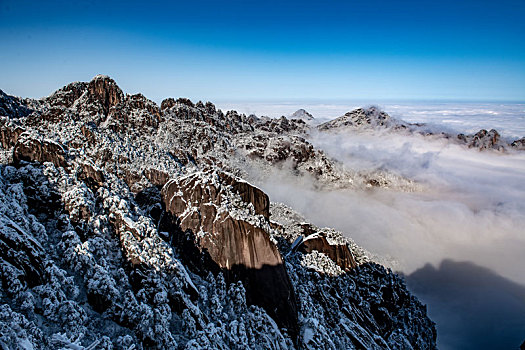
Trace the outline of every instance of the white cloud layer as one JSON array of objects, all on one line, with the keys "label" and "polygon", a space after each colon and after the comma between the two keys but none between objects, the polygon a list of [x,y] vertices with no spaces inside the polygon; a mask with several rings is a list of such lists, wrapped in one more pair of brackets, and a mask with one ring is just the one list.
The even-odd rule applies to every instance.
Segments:
[{"label": "white cloud layer", "polygon": [[309,181],[277,174],[261,185],[273,201],[282,201],[297,209],[316,225],[334,227],[345,233],[368,250],[383,256],[391,256],[399,262],[399,268],[407,274],[429,262],[436,265],[445,258],[472,262],[492,269],[498,273],[517,282],[524,283],[525,249],[525,152],[504,154],[478,151],[451,144],[444,140],[430,140],[417,135],[363,134],[348,133],[336,135],[321,134],[313,137],[312,142],[331,156],[343,162],[348,168],[357,169],[385,168],[413,179],[424,185],[425,191],[413,193],[405,193],[388,190],[319,192],[314,190]]}]

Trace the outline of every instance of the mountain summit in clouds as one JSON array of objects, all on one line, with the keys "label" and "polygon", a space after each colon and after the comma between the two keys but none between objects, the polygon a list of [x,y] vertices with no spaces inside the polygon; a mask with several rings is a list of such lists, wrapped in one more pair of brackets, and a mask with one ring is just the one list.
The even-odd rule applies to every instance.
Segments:
[{"label": "mountain summit in clouds", "polygon": [[298,119],[303,120],[306,122],[310,122],[314,120],[314,117],[308,112],[304,109],[300,109],[291,114],[290,117],[292,119]]},{"label": "mountain summit in clouds", "polygon": [[489,131],[482,129],[473,134],[454,133],[439,131],[430,128],[425,123],[408,123],[402,120],[395,119],[377,107],[373,106],[366,108],[360,108],[350,111],[339,117],[316,126],[318,130],[324,132],[344,133],[363,132],[390,132],[397,133],[416,134],[434,138],[443,138],[457,144],[480,150],[492,150],[504,152],[507,150],[516,150],[520,151],[525,150],[525,137],[512,141],[508,142],[502,139],[499,133],[494,128]]},{"label": "mountain summit in clouds", "polygon": [[72,83],[37,101],[0,94],[0,253],[2,293],[0,307],[0,342],[9,348],[142,349],[148,348],[223,349],[237,348],[308,349],[394,348],[435,349],[437,332],[424,307],[407,289],[400,277],[373,260],[372,255],[336,230],[316,227],[284,204],[273,203],[265,192],[245,180],[278,168],[292,176],[308,176],[321,187],[366,189],[370,187],[408,189],[415,185],[409,180],[383,171],[357,172],[347,170],[303,138],[308,127],[303,120],[250,118],[232,111],[225,114],[211,103],[193,102],[185,98],[165,99],[160,106],[140,94],[128,95],[108,76],[96,76],[92,81]]}]

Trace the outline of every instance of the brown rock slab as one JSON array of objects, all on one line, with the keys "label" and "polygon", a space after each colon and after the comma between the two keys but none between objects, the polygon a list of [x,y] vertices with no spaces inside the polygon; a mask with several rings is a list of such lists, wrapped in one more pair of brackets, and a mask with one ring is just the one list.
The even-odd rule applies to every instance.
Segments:
[{"label": "brown rock slab", "polygon": [[164,186],[167,182],[169,179],[169,174],[161,170],[159,170],[154,168],[151,168],[144,170],[144,175],[153,185],[158,186]]},{"label": "brown rock slab", "polygon": [[[194,242],[198,249],[223,271],[228,282],[240,280],[245,286],[247,293],[247,302],[263,307],[274,320],[281,326],[288,329],[291,334],[297,334],[297,308],[293,288],[276,245],[271,240],[265,227],[269,228],[269,198],[263,191],[229,174],[218,171],[201,172],[182,178],[170,180],[162,189],[161,194],[167,211],[177,217],[182,230],[193,234]],[[231,215],[232,210],[243,211],[247,217]],[[257,224],[258,220],[262,215],[262,224]],[[250,213],[246,215],[246,208],[251,209]],[[193,259],[204,261],[200,256]]]},{"label": "brown rock slab", "polygon": [[302,225],[304,237],[301,245],[296,248],[298,248],[305,252],[310,253],[315,250],[326,255],[331,259],[342,269],[346,271],[355,268],[357,264],[349,248],[346,244],[337,244],[329,242],[329,241],[322,232],[316,232],[315,228],[307,223]]},{"label": "brown rock slab", "polygon": [[22,160],[26,161],[47,162],[52,162],[57,167],[67,167],[67,163],[66,159],[67,153],[65,147],[56,142],[49,140],[41,140],[28,136],[24,138],[21,134],[13,150],[13,160],[16,165]]},{"label": "brown rock slab", "polygon": [[111,107],[115,106],[123,100],[124,95],[122,91],[118,86],[114,80],[106,76],[98,75],[91,80],[88,86],[88,93],[91,100],[99,101],[102,106],[104,114],[107,115]]}]

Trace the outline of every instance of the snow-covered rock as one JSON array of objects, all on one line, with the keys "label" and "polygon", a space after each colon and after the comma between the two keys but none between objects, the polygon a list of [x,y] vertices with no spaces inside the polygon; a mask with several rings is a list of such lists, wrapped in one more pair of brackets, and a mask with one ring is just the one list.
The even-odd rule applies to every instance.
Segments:
[{"label": "snow-covered rock", "polygon": [[314,117],[308,112],[304,109],[300,109],[298,110],[292,114],[290,116],[291,119],[297,119],[302,120],[308,123],[314,120]]},{"label": "snow-covered rock", "polygon": [[162,195],[167,211],[178,218],[177,223],[181,228],[173,234],[184,237],[172,237],[177,240],[190,239],[199,250],[200,254],[180,252],[191,262],[206,271],[223,271],[229,283],[239,280],[244,282],[248,302],[262,307],[281,326],[287,329],[290,335],[297,335],[297,309],[293,290],[281,256],[276,245],[270,239],[271,229],[269,223],[269,198],[263,191],[243,181],[223,172],[214,170],[206,172],[201,172],[169,181],[162,189]]},{"label": "snow-covered rock", "polygon": [[459,141],[465,144],[470,148],[475,148],[481,150],[488,149],[492,149],[501,151],[504,150],[507,145],[500,140],[500,136],[498,132],[493,129],[489,131],[483,129],[473,135],[468,135],[460,134],[456,137]]},{"label": "snow-covered rock", "polygon": [[388,128],[398,124],[396,121],[392,120],[388,114],[376,107],[373,106],[368,108],[359,108],[349,112],[342,116],[333,120],[320,124],[317,128],[322,131],[349,129],[347,128],[356,129],[367,129]]},{"label": "snow-covered rock", "polygon": [[[268,175],[276,167],[292,176],[311,176],[318,186],[365,188],[370,179],[385,178],[377,184],[384,189],[392,185],[391,178],[375,173],[365,175],[349,171],[307,141],[310,127],[302,120],[258,118],[217,110],[212,103],[169,98],[159,106],[142,95],[126,95],[109,76],[97,76],[90,82],[75,82],[38,101],[0,94],[0,314],[0,345],[9,348],[141,349],[158,348],[216,349],[379,348],[434,349],[437,336],[422,304],[408,292],[401,278],[375,262],[376,258],[334,230],[314,227],[289,208],[271,203],[265,193],[242,179]],[[413,186],[408,179],[404,189]]]}]

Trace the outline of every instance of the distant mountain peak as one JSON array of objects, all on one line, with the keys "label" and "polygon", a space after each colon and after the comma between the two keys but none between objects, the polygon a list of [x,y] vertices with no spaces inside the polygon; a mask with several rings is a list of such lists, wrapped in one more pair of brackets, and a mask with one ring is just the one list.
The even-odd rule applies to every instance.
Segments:
[{"label": "distant mountain peak", "polygon": [[306,121],[311,121],[314,119],[313,115],[304,109],[298,109],[297,111],[290,115],[290,118],[293,119],[300,119]]},{"label": "distant mountain peak", "polygon": [[367,108],[358,108],[346,113],[342,116],[324,123],[318,126],[319,130],[328,130],[348,128],[359,129],[369,129],[386,128],[395,124],[387,113],[374,106],[371,106]]}]

